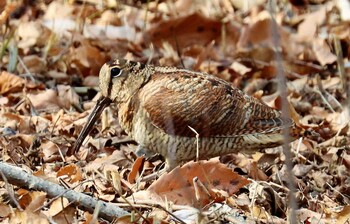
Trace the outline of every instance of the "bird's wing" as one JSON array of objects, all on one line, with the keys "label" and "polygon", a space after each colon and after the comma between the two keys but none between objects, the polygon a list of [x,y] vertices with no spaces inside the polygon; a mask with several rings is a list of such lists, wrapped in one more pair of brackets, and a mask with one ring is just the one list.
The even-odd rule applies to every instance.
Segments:
[{"label": "bird's wing", "polygon": [[152,123],[157,127],[161,129],[168,134],[189,137],[195,137],[197,132],[201,137],[231,137],[244,134],[263,133],[270,133],[275,132],[293,125],[293,121],[289,119],[282,119],[279,112],[269,107],[263,103],[255,99],[250,97],[226,82],[215,77],[203,75],[196,73],[176,72],[171,75],[155,74],[150,81],[140,90],[140,94],[142,105],[148,114]]}]

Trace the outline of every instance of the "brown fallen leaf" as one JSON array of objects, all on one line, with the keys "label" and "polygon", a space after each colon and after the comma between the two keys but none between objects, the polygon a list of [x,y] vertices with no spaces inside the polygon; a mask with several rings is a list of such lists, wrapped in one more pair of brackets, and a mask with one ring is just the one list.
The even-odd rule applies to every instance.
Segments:
[{"label": "brown fallen leaf", "polygon": [[[45,73],[47,70],[47,62],[42,58],[37,55],[29,55],[22,58],[22,59],[25,66],[29,71],[31,73]],[[22,74],[27,72],[24,68],[22,64],[18,64],[17,67],[18,72]]]},{"label": "brown fallen leaf", "polygon": [[135,183],[135,178],[136,180],[137,175],[139,175],[140,169],[143,165],[145,160],[143,155],[142,157],[138,157],[135,161],[132,167],[132,169],[128,176],[128,182],[132,184]]},{"label": "brown fallen leaf", "polygon": [[90,75],[91,76],[98,76],[101,67],[108,59],[107,55],[96,47],[87,41],[82,41],[81,45],[76,48],[71,47],[71,53],[68,62],[72,69],[74,69],[78,71],[81,75],[85,77]]},{"label": "brown fallen leaf", "polygon": [[296,210],[296,216],[297,220],[298,220],[303,223],[316,223],[323,224],[327,223],[325,219],[323,218],[322,214],[320,214],[318,213],[305,208],[301,208],[301,209]]},{"label": "brown fallen leaf", "polygon": [[5,94],[10,93],[17,92],[21,91],[25,83],[25,80],[13,74],[9,73],[5,71],[2,71],[0,75],[0,94]]},{"label": "brown fallen leaf", "polygon": [[12,2],[11,3],[6,1],[1,1],[0,4],[0,12],[1,10],[0,19],[0,25],[3,25],[10,16],[12,12],[16,10],[23,4],[20,1]]},{"label": "brown fallen leaf", "polygon": [[312,48],[318,61],[319,61],[322,66],[336,62],[337,58],[330,50],[329,46],[326,44],[324,40],[320,39],[315,39],[317,40],[313,40],[312,44]]},{"label": "brown fallen leaf", "polygon": [[16,210],[11,216],[9,222],[10,223],[28,223],[45,224],[49,224],[48,218],[46,217],[42,214],[35,213],[31,211],[24,211]]},{"label": "brown fallen leaf", "polygon": [[147,43],[151,42],[157,46],[157,47],[161,47],[163,42],[169,42],[176,50],[177,48],[181,49],[194,44],[202,45],[206,45],[214,40],[220,42],[222,26],[224,25],[226,30],[227,39],[233,42],[237,41],[238,37],[238,29],[230,23],[224,24],[221,21],[207,17],[197,12],[192,14],[184,16],[177,17],[167,20],[162,20],[156,23],[152,24],[150,28],[146,32],[145,36],[142,40],[143,43]]},{"label": "brown fallen leaf", "polygon": [[69,203],[68,199],[64,198],[65,197],[60,197],[52,202],[48,211],[48,215],[51,217],[55,216],[56,215],[62,211],[65,208],[69,205]]},{"label": "brown fallen leaf", "polygon": [[337,213],[333,214],[333,217],[337,220],[336,223],[336,224],[340,224],[349,222],[350,218],[350,206],[348,205],[346,206],[344,206],[339,213]]},{"label": "brown fallen leaf", "polygon": [[7,205],[3,202],[1,202],[0,205],[0,218],[4,218],[9,216],[11,214],[11,210],[12,210],[9,205]]},{"label": "brown fallen leaf", "polygon": [[42,206],[46,199],[46,193],[44,192],[35,191],[31,192],[21,189],[18,191],[17,192],[20,196],[18,201],[22,208],[29,212],[32,212],[39,208],[41,206]]},{"label": "brown fallen leaf", "polygon": [[326,16],[326,7],[320,7],[318,10],[308,14],[304,20],[304,21],[299,24],[298,29],[298,33],[297,35],[301,42],[302,41],[313,42],[316,35],[317,30],[318,26],[325,22]]},{"label": "brown fallen leaf", "polygon": [[141,201],[146,199],[146,198],[151,200],[155,203],[160,203],[164,200],[169,200],[176,204],[196,206],[197,207],[202,207],[209,203],[208,197],[204,197],[202,193],[203,201],[197,201],[193,181],[194,180],[201,183],[200,191],[205,192],[204,188],[207,189],[211,197],[211,201],[214,201],[217,197],[218,189],[226,192],[228,196],[232,195],[249,182],[246,178],[242,177],[220,162],[216,159],[212,159],[208,161],[188,162],[184,166],[176,168],[168,174],[164,174],[145,191],[136,192],[132,197],[137,201]]},{"label": "brown fallen leaf", "polygon": [[85,171],[89,172],[93,172],[106,166],[111,165],[116,166],[114,165],[121,166],[126,166],[129,164],[129,160],[128,159],[122,150],[114,150],[112,154],[105,157],[95,159],[95,160],[91,162],[85,167]]},{"label": "brown fallen leaf", "polygon": [[83,179],[81,170],[78,166],[74,164],[71,164],[61,168],[57,173],[57,177],[63,176],[66,175],[70,178],[70,183],[74,183]]},{"label": "brown fallen leaf", "polygon": [[18,37],[20,40],[18,43],[18,47],[23,49],[27,49],[33,46],[45,46],[51,34],[51,31],[47,28],[39,21],[32,21],[28,22],[25,22],[19,23],[18,30],[17,28],[17,33]]},{"label": "brown fallen leaf", "polygon": [[46,112],[58,111],[61,108],[63,108],[63,103],[59,96],[58,95],[57,91],[50,89],[46,90],[37,94],[28,94],[28,98],[34,107],[36,111],[41,112],[45,111]]}]

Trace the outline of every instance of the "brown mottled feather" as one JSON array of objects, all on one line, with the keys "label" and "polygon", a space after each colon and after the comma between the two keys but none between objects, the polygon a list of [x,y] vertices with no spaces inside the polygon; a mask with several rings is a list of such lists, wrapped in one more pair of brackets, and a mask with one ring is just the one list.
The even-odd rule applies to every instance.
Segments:
[{"label": "brown mottled feather", "polygon": [[[208,158],[229,153],[235,153],[239,152],[248,153],[254,152],[263,148],[279,146],[284,142],[283,130],[294,130],[295,126],[293,120],[286,118],[282,118],[280,112],[269,107],[262,102],[249,96],[238,89],[233,87],[227,82],[216,77],[203,73],[193,72],[183,69],[145,65],[140,63],[117,59],[105,64],[100,70],[100,87],[102,96],[90,116],[90,120],[84,128],[73,150],[75,152],[80,146],[96,118],[109,102],[114,102],[118,110],[118,117],[120,125],[128,134],[132,138],[140,144],[136,153],[149,155],[155,153],[159,153],[165,158],[167,170],[170,170],[179,164],[195,158]],[[200,139],[195,139],[197,132]],[[288,141],[296,138],[295,134]]]},{"label": "brown mottled feather", "polygon": [[155,73],[152,78],[140,91],[139,95],[141,99],[142,105],[148,113],[153,124],[164,131],[168,134],[189,137],[195,137],[196,133],[188,127],[192,128],[202,137],[231,137],[244,134],[263,133],[271,132],[293,125],[288,119],[283,120],[279,118],[280,113],[261,102],[246,95],[238,89],[232,87],[227,83],[219,79],[212,76],[199,75],[182,71],[165,75],[161,73]]}]

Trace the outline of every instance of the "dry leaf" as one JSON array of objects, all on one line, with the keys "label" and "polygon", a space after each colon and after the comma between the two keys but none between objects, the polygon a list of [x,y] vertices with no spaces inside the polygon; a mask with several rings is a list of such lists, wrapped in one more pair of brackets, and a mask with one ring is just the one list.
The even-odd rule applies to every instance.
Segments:
[{"label": "dry leaf", "polygon": [[22,211],[16,210],[11,216],[9,223],[27,223],[46,224],[50,224],[50,222],[48,220],[48,218],[41,214],[30,212],[32,211]]},{"label": "dry leaf", "polygon": [[68,199],[64,198],[65,197],[60,197],[52,202],[48,211],[48,215],[51,217],[55,216],[66,208],[69,204],[69,203]]},{"label": "dry leaf", "polygon": [[17,34],[20,40],[18,43],[18,47],[24,49],[26,49],[33,46],[45,46],[51,34],[50,30],[42,25],[42,23],[38,21],[32,21],[28,22],[22,22],[19,24]]},{"label": "dry leaf", "polygon": [[46,112],[50,112],[57,111],[61,108],[63,107],[63,102],[58,95],[58,94],[55,90],[49,89],[45,91],[37,94],[28,94],[28,98],[36,110],[40,112],[44,111]]},{"label": "dry leaf", "polygon": [[[154,24],[148,29],[146,34],[142,41],[143,42],[153,42],[156,46],[161,47],[163,42],[167,42],[171,44],[174,49],[180,48],[181,49],[194,44],[202,45],[206,45],[210,43],[214,40],[216,41],[220,41],[220,36],[222,27],[222,23],[219,21],[214,19],[208,18],[199,13],[193,13],[195,14],[188,15],[181,17],[174,18],[167,21],[160,21]],[[225,24],[227,39],[231,41],[237,40],[238,32],[235,27],[228,23],[229,24]]]},{"label": "dry leaf", "polygon": [[0,19],[0,25],[3,25],[13,12],[19,8],[21,4],[18,0],[18,2],[11,2],[7,3],[6,1],[1,1],[0,4],[1,5],[0,12],[1,10]]},{"label": "dry leaf", "polygon": [[107,60],[107,56],[97,48],[93,46],[88,42],[84,41],[79,47],[75,48],[73,48],[71,53],[70,56],[70,66],[75,69],[79,70],[82,76],[97,76],[101,67]]},{"label": "dry leaf", "polygon": [[298,27],[298,38],[302,41],[313,42],[316,35],[316,33],[318,26],[322,24],[325,21],[326,17],[326,8],[321,6],[318,10],[307,15],[307,16],[304,20]]},{"label": "dry leaf", "polygon": [[142,157],[138,157],[135,161],[130,172],[128,176],[128,182],[132,184],[135,183],[135,180],[139,174],[140,170],[140,169],[143,165],[143,164],[145,160],[143,155]]},{"label": "dry leaf", "polygon": [[232,63],[230,67],[231,68],[236,72],[240,74],[241,75],[243,75],[251,71],[252,69],[247,67],[240,63],[235,61],[235,62]]},{"label": "dry leaf", "polygon": [[72,106],[75,105],[79,105],[80,101],[80,98],[71,86],[62,85],[58,85],[57,88],[58,92],[58,96],[59,96],[63,106],[64,106],[64,108],[68,109]]},{"label": "dry leaf", "polygon": [[326,41],[319,39],[313,40],[312,47],[317,59],[320,63],[322,65],[330,64],[334,63],[337,59],[337,57],[332,53],[331,52],[329,46],[324,42]]},{"label": "dry leaf", "polygon": [[[45,73],[47,70],[47,65],[46,61],[42,58],[36,55],[29,55],[22,58],[24,64],[26,68],[30,73]],[[22,64],[18,64],[17,67],[18,72],[24,74],[22,73],[27,73],[27,70],[24,69]]]},{"label": "dry leaf", "polygon": [[71,181],[69,182],[74,183],[78,181],[81,181],[83,179],[80,167],[74,164],[71,164],[61,168],[57,173],[57,177],[63,176],[67,176],[69,177]]},{"label": "dry leaf", "polygon": [[21,91],[25,83],[25,80],[13,74],[9,73],[5,71],[2,71],[0,75],[0,94],[4,94],[12,92],[16,92]]},{"label": "dry leaf", "polygon": [[4,202],[1,202],[0,207],[0,218],[4,218],[9,216],[11,214],[12,210],[9,205],[4,204]]},{"label": "dry leaf", "polygon": [[36,210],[40,207],[42,206],[46,199],[46,193],[44,192],[40,192],[36,191],[32,192],[25,191],[21,190],[23,191],[18,191],[18,195],[19,193],[21,196],[18,202],[21,206],[23,208],[28,212],[32,212]]},{"label": "dry leaf", "polygon": [[107,157],[98,158],[88,164],[85,168],[85,170],[89,172],[92,171],[97,170],[105,166],[110,165],[115,165],[124,166],[128,163],[128,159],[126,158],[124,152],[123,154],[122,150],[115,150],[111,155],[105,156]]},{"label": "dry leaf", "polygon": [[160,202],[166,198],[166,199],[175,203],[176,204],[197,206],[201,207],[208,203],[207,197],[204,201],[199,201],[197,205],[196,200],[193,182],[194,178],[198,178],[203,185],[210,193],[212,201],[216,198],[214,191],[216,189],[224,191],[231,195],[238,191],[240,188],[249,183],[249,181],[237,174],[227,167],[216,160],[213,159],[208,161],[192,162],[187,162],[184,166],[176,168],[174,170],[167,174],[162,175],[159,179],[150,186],[147,191],[139,192],[133,195],[133,198],[137,199],[141,199],[146,196],[148,198],[156,202]]}]

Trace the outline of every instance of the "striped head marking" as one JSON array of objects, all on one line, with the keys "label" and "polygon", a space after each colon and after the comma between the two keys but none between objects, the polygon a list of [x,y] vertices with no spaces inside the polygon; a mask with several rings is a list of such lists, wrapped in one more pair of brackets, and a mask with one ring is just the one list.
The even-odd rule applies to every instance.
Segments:
[{"label": "striped head marking", "polygon": [[146,66],[140,63],[126,60],[122,59],[118,59],[105,63],[102,67],[99,76],[99,84],[102,95],[97,102],[90,115],[86,124],[82,130],[73,148],[71,148],[67,154],[71,155],[76,153],[79,149],[86,136],[87,136],[96,121],[100,116],[103,110],[113,102],[118,103],[116,104],[125,102],[137,91],[147,82],[151,74],[151,66]]},{"label": "striped head marking", "polygon": [[101,69],[99,75],[99,86],[103,97],[109,98],[112,102],[115,101],[116,103],[125,101],[136,91],[148,80],[149,74],[147,67],[144,64],[123,59],[117,59],[111,61],[104,64]]}]

